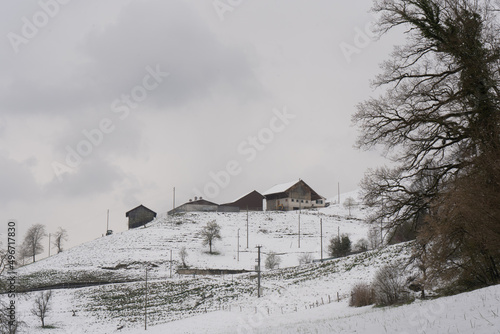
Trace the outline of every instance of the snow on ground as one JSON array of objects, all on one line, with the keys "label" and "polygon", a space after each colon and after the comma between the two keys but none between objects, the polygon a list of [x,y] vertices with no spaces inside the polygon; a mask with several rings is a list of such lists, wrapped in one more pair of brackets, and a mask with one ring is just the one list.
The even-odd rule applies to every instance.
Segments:
[{"label": "snow on ground", "polygon": [[[301,311],[291,314],[274,314],[268,315],[266,311],[255,313],[251,312],[241,313],[237,310],[211,313],[158,326],[147,330],[152,334],[175,333],[274,333],[365,333],[376,334],[397,333],[401,334],[420,333],[432,334],[453,333],[470,333],[485,334],[500,333],[500,286],[495,286],[468,293],[426,301],[417,301],[409,305],[385,308],[375,308],[371,306],[360,308],[354,308],[348,307],[347,302],[333,303],[315,308]],[[144,329],[124,331],[124,334],[142,333]]]},{"label": "snow on ground", "polygon": [[[170,270],[170,251],[172,251],[175,269],[180,263],[178,254],[181,248],[186,247],[188,254],[187,262],[189,266],[197,268],[236,269],[254,270],[257,251],[255,245],[262,245],[263,259],[268,252],[273,251],[281,256],[281,268],[298,265],[298,257],[304,253],[311,253],[315,259],[321,258],[320,237],[320,218],[323,225],[323,251],[326,259],[328,242],[332,236],[345,233],[349,235],[353,244],[358,240],[367,236],[368,226],[361,220],[364,216],[366,209],[359,208],[352,210],[351,217],[347,217],[347,210],[341,206],[335,205],[318,211],[308,210],[289,212],[250,212],[248,216],[249,224],[248,249],[246,227],[247,213],[187,213],[183,215],[172,217],[165,215],[148,224],[146,228],[134,229],[97,239],[21,268],[19,273],[28,274],[42,271],[87,269],[92,270],[127,265],[131,268],[142,270],[144,261],[158,266],[155,270],[157,277],[164,277]],[[213,248],[219,255],[208,255],[208,246],[203,245],[199,232],[205,224],[214,219],[221,227],[222,240],[215,240]],[[238,228],[240,249],[239,260],[237,252],[238,238]],[[300,249],[298,232],[300,218]]]},{"label": "snow on ground", "polygon": [[[320,237],[320,219],[323,224],[323,250],[326,258],[328,241],[339,233],[347,233],[353,242],[366,237],[369,226],[362,221],[368,210],[360,206],[351,209],[350,218],[347,209],[339,204],[315,211],[306,209],[300,212],[249,212],[249,248],[246,247],[246,213],[191,213],[175,217],[161,216],[146,227],[103,237],[18,269],[18,275],[44,284],[90,276],[107,278],[110,273],[129,278],[131,282],[73,289],[53,289],[52,309],[47,318],[47,324],[52,325],[53,329],[42,329],[38,319],[29,312],[37,292],[18,294],[16,302],[18,318],[26,323],[25,333],[119,333],[132,334],[144,331],[144,263],[154,264],[149,273],[148,298],[148,333],[387,333],[500,333],[499,309],[500,287],[492,287],[465,294],[429,301],[417,301],[412,304],[393,308],[352,308],[347,305],[348,296],[353,285],[359,282],[370,283],[376,271],[386,264],[406,261],[410,251],[409,244],[402,244],[325,262],[298,266],[298,256],[310,252],[316,260],[321,257]],[[170,278],[170,251],[172,250],[175,269],[179,264],[178,251],[185,246],[189,252],[187,262],[191,267],[204,268],[254,269],[257,243],[262,245],[263,257],[270,251],[278,252],[282,259],[281,269],[264,271],[262,277],[262,298],[256,296],[256,278],[254,273],[235,275],[194,277],[174,275]],[[198,232],[206,223],[213,220],[221,225],[222,240],[216,241],[214,249],[219,255],[207,254],[208,246],[203,246]],[[240,254],[237,260],[238,228],[240,233]],[[358,196],[353,194],[342,194],[342,199]],[[298,242],[299,216],[301,236],[299,249]]]},{"label": "snow on ground", "polygon": [[[357,281],[356,277],[364,270],[360,267],[357,274],[350,274],[353,269],[335,273],[323,280],[313,279],[299,283],[283,282],[284,287],[280,293],[268,291],[260,299],[253,296],[234,302],[229,310],[228,306],[223,310],[204,313],[176,321],[151,325],[152,312],[149,317],[148,333],[327,333],[368,333],[372,334],[393,333],[407,334],[420,333],[500,333],[500,285],[454,296],[425,301],[416,301],[411,304],[397,307],[378,308],[371,306],[356,308],[349,307],[346,297],[339,302],[334,300],[330,303],[326,300],[313,308],[308,304],[302,305],[304,300],[315,301],[313,289],[330,292],[336,290],[337,278],[342,275],[346,282],[342,283],[346,286]],[[55,329],[41,329],[35,317],[27,311],[33,297],[31,293],[23,296],[24,301],[20,301],[21,319],[30,325],[28,333],[38,334],[43,333],[112,333],[135,334],[144,332],[143,308],[136,309],[141,316],[139,320],[128,324],[126,320],[112,317],[103,312],[98,315],[94,312],[88,310],[87,297],[95,287],[79,289],[54,291],[53,308],[46,320]],[[281,306],[295,304],[298,308],[286,308],[282,311]],[[72,316],[72,309],[77,309],[77,316]],[[339,261],[339,267],[345,267],[345,262]],[[121,324],[126,326],[120,331],[116,330]]]}]

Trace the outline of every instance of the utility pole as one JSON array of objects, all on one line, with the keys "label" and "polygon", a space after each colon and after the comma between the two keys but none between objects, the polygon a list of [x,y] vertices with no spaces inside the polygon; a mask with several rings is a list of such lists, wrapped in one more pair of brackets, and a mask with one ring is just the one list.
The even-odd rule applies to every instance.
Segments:
[{"label": "utility pole", "polygon": [[173,209],[175,209],[175,187],[173,187]]},{"label": "utility pole", "polygon": [[258,298],[260,298],[260,293],[261,287],[260,289],[261,281],[261,249],[262,245],[257,245],[256,248],[258,248],[258,256],[257,260],[258,264],[257,266],[258,278]]},{"label": "utility pole", "polygon": [[107,211],[107,222],[106,235],[108,233],[109,227],[109,208]]},{"label": "utility pole", "polygon": [[322,218],[320,218],[320,239],[321,255],[321,261],[323,261],[323,245],[322,228]]},{"label": "utility pole", "polygon": [[50,252],[51,246],[50,248],[51,244],[50,239],[51,238],[51,234],[49,232],[48,238],[49,236],[49,246],[48,251],[49,255],[48,255],[50,258]]},{"label": "utility pole", "polygon": [[172,259],[172,250],[170,250],[170,278],[172,278],[172,268],[173,264]]},{"label": "utility pole", "polygon": [[299,202],[299,206],[298,223],[298,248],[300,248],[300,223],[301,207],[301,202]]},{"label": "utility pole", "polygon": [[249,246],[249,221],[248,206],[247,207],[247,215],[246,220],[247,236],[247,245],[246,247],[248,250]]},{"label": "utility pole", "polygon": [[340,195],[340,182],[338,182],[338,204],[340,205],[341,200]]},{"label": "utility pole", "polygon": [[145,285],[145,296],[144,313],[144,327],[146,331],[147,329],[147,313],[148,295],[148,282],[147,278],[148,268],[146,267]]},{"label": "utility pole", "polygon": [[239,252],[240,248],[239,243],[239,238],[240,240],[239,235],[240,230],[238,227],[237,234],[237,262],[239,262]]}]

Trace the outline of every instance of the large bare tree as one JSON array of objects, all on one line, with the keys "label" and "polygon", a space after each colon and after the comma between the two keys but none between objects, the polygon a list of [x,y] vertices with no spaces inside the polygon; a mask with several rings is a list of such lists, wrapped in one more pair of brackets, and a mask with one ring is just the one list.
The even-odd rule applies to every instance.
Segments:
[{"label": "large bare tree", "polygon": [[22,247],[30,253],[28,253],[33,259],[34,263],[36,255],[41,254],[44,249],[42,243],[43,238],[47,235],[44,225],[40,224],[33,224],[28,230],[25,235]]},{"label": "large bare tree", "polygon": [[[482,211],[483,218],[492,215],[495,207],[500,207],[500,198],[496,194],[486,202],[482,196],[465,196],[470,185],[478,183],[487,188],[491,195],[500,189],[496,168],[500,162],[500,45],[499,41],[500,31],[496,15],[498,11],[490,1],[459,0],[377,0],[373,8],[380,16],[379,27],[382,34],[398,27],[406,28],[407,45],[396,47],[390,59],[383,64],[383,71],[374,82],[376,87],[385,89],[385,93],[360,104],[353,120],[361,129],[357,147],[368,149],[378,145],[385,147],[387,155],[394,161],[394,165],[369,171],[362,183],[365,199],[370,204],[379,204],[375,214],[371,218],[372,222],[384,222],[388,231],[411,222],[417,228],[429,221],[452,224],[449,230],[434,228],[434,233],[427,234],[427,242],[437,245],[436,235],[457,232],[457,225],[445,217],[464,217],[465,211],[470,213],[460,228],[465,228],[462,238],[449,242],[450,247],[440,253],[449,265],[453,260],[451,254],[457,254],[467,246],[470,258],[478,252],[485,252],[490,262],[483,271],[489,272],[489,279],[480,278],[488,284],[499,279],[497,250],[478,248],[479,237],[470,240],[472,212]],[[499,222],[494,214],[485,228],[497,234]],[[460,214],[456,207],[457,196],[461,199]]]}]

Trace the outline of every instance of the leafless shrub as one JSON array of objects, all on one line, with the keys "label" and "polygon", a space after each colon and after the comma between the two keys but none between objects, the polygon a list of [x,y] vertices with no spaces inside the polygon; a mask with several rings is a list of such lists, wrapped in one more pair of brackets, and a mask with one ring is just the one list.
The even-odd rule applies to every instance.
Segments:
[{"label": "leafless shrub", "polygon": [[362,238],[363,239],[358,240],[354,246],[354,250],[358,252],[366,252],[369,248],[369,243],[366,239]]},{"label": "leafless shrub", "polygon": [[268,269],[274,269],[279,266],[279,265],[281,262],[281,258],[274,252],[270,252],[267,256],[265,262],[265,268]]},{"label": "leafless shrub", "polygon": [[375,302],[378,306],[385,306],[406,303],[409,299],[409,294],[405,287],[406,280],[404,278],[399,268],[393,265],[387,265],[383,267],[376,273],[372,287],[374,292]]},{"label": "leafless shrub", "polygon": [[352,288],[351,295],[349,302],[349,306],[354,307],[360,307],[369,305],[374,304],[374,295],[373,290],[371,286],[365,283],[358,283]]},{"label": "leafless shrub", "polygon": [[304,264],[308,264],[313,262],[313,257],[311,253],[305,253],[299,256],[299,263],[300,265]]}]

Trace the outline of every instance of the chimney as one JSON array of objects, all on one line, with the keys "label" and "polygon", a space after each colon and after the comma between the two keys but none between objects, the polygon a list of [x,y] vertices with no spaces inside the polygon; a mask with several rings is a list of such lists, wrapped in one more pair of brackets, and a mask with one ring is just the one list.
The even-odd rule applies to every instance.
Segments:
[{"label": "chimney", "polygon": [[194,200],[196,201],[198,199],[195,195]]}]

